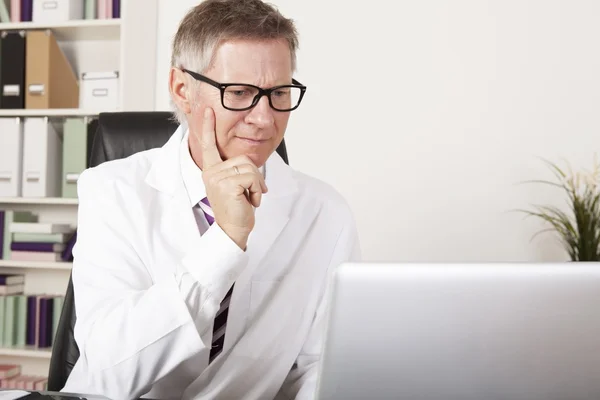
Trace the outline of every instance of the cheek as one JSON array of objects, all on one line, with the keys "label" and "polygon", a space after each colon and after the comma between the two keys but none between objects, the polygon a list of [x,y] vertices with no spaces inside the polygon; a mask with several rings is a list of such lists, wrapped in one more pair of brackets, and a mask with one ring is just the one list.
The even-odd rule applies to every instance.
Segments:
[{"label": "cheek", "polygon": [[289,113],[283,113],[279,114],[275,114],[275,125],[277,133],[278,138],[280,138],[284,135],[287,128],[288,123],[290,115]]}]

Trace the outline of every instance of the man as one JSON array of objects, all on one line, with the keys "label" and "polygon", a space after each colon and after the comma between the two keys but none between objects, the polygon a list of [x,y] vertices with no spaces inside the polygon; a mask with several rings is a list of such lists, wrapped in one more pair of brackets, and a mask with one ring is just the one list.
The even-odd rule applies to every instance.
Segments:
[{"label": "man", "polygon": [[289,168],[275,151],[282,141],[291,111],[300,104],[305,88],[293,79],[297,38],[293,23],[259,0],[208,0],[191,10],[184,18],[175,37],[169,87],[181,125],[165,146],[85,170],[79,181],[79,221],[73,276],[77,319],[75,337],[81,354],[63,391],[103,395],[118,399],[144,397],[154,398],[261,399],[308,399],[314,397],[319,359],[323,343],[328,273],[341,262],[358,259],[359,247],[354,222],[347,203],[329,186]]}]

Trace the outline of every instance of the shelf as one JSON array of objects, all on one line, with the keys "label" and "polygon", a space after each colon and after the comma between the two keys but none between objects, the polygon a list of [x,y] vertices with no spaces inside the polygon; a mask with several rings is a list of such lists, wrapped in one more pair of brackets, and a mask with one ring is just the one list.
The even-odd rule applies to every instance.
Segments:
[{"label": "shelf", "polygon": [[94,20],[75,20],[58,23],[42,23],[32,22],[0,23],[0,31],[5,30],[28,30],[51,29],[56,37],[58,41],[93,40],[118,40],[120,37],[121,19],[98,19]]},{"label": "shelf", "polygon": [[0,260],[0,268],[8,268],[29,269],[56,270],[71,271],[72,267],[72,263],[68,262],[49,262],[27,261]]},{"label": "shelf", "polygon": [[0,348],[0,356],[5,356],[34,358],[51,359],[51,349],[37,349],[33,347],[26,347],[24,348]]},{"label": "shelf", "polygon": [[77,109],[0,109],[0,117],[43,117],[47,116],[52,117],[73,117],[96,116],[100,113],[98,111],[94,111]]},{"label": "shelf", "polygon": [[78,198],[41,198],[13,197],[8,198],[4,197],[0,197],[0,206],[4,204],[18,204],[45,205],[70,206],[78,206]]}]

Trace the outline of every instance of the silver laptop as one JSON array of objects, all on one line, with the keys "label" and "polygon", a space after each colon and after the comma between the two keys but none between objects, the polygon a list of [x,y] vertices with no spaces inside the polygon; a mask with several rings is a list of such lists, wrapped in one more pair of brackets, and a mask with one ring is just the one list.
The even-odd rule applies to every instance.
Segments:
[{"label": "silver laptop", "polygon": [[362,264],[344,264],[334,272],[324,353],[320,366],[317,396],[318,400],[381,399],[442,400],[563,400],[600,399],[600,263],[534,264]]}]

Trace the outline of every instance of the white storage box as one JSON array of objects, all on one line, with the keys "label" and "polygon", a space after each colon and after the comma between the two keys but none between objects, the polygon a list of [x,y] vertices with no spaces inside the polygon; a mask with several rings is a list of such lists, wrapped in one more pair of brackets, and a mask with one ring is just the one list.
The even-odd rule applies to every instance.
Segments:
[{"label": "white storage box", "polygon": [[33,0],[33,6],[32,21],[39,23],[52,23],[63,22],[71,20],[80,20],[84,18],[84,13],[83,0]]},{"label": "white storage box", "polygon": [[112,72],[105,72],[83,73],[80,82],[80,108],[85,110],[98,111],[115,111],[119,109],[120,100],[119,87],[119,73],[116,71]]}]

